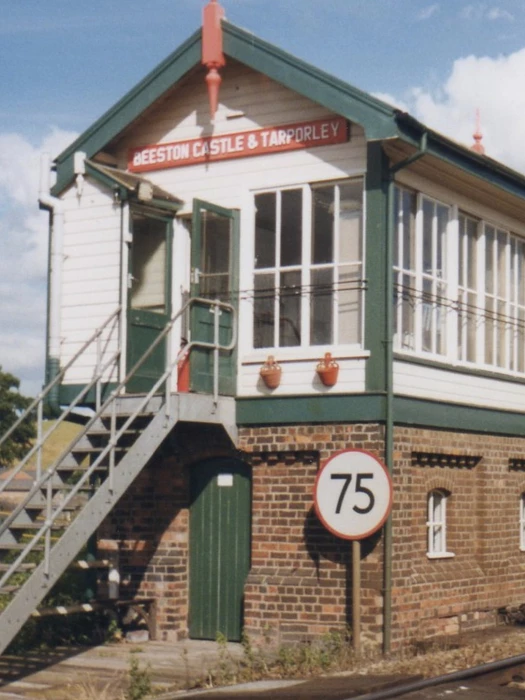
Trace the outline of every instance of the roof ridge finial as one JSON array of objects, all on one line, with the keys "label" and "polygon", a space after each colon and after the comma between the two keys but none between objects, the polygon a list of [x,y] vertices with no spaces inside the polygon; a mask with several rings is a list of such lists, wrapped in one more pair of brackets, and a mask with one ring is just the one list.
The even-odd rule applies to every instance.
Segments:
[{"label": "roof ridge finial", "polygon": [[485,155],[485,146],[481,143],[483,136],[481,131],[480,116],[480,110],[478,107],[476,110],[476,132],[473,134],[474,142],[470,149],[481,155]]},{"label": "roof ridge finial", "polygon": [[225,64],[225,58],[223,52],[223,42],[221,21],[224,17],[224,10],[217,0],[210,0],[203,11],[202,52],[202,62],[208,69],[206,80],[208,86],[211,120],[213,124],[218,105],[218,98],[221,79],[218,69],[222,68]]}]

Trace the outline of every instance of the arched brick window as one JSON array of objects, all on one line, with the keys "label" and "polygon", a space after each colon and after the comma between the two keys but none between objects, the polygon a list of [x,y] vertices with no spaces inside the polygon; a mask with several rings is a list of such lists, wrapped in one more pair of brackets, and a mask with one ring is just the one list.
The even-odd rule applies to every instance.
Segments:
[{"label": "arched brick window", "polygon": [[447,550],[447,503],[450,493],[442,489],[434,489],[428,493],[427,524],[427,533],[428,537],[427,556],[430,558],[436,558],[451,557],[455,555]]}]

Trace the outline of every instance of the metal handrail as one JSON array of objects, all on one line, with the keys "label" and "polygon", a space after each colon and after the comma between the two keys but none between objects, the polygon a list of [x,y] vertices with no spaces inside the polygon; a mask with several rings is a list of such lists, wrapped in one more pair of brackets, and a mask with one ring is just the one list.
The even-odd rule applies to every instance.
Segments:
[{"label": "metal handrail", "polygon": [[0,436],[0,446],[1,446],[34,410],[49,394],[56,385],[63,379],[65,375],[77,360],[97,338],[98,338],[113,319],[118,317],[122,308],[119,306],[116,311],[111,314],[101,327],[96,330],[64,367],[53,379],[37,396],[28,407],[2,436]]},{"label": "metal handrail", "polygon": [[[164,382],[166,390],[165,405],[166,418],[170,416],[170,402],[169,379],[180,361],[195,346],[214,350],[214,401],[218,400],[218,376],[218,355],[220,351],[231,351],[235,346],[237,334],[237,320],[234,306],[225,302],[196,297],[190,299],[172,318],[152,344],[86,424],[83,429],[57,459],[33,485],[29,492],[23,500],[0,525],[0,535],[7,530],[36,494],[46,486],[46,518],[41,528],[37,531],[0,579],[0,588],[7,582],[39,541],[44,537],[44,573],[49,574],[51,543],[50,535],[52,526],[90,478],[105,457],[109,454],[110,458],[107,477],[112,491],[113,473],[115,466],[114,451],[119,439],[134,421]],[[195,303],[212,307],[215,315],[213,343],[202,341],[193,341],[180,350],[175,359],[170,362],[167,355],[165,370],[120,428],[116,430],[115,412],[117,399],[121,396],[129,381],[170,331],[175,323],[188,308]],[[86,470],[61,502],[53,508],[52,499],[52,479],[63,460],[89,431],[95,422],[104,414],[111,405],[112,411],[110,438],[106,446]],[[219,343],[219,314],[221,310],[232,313],[231,341],[224,345]]]}]

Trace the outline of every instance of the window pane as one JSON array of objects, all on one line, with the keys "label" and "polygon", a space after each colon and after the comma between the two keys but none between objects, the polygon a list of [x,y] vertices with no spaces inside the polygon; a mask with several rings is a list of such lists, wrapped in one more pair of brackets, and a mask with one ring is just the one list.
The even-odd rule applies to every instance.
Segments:
[{"label": "window pane", "polygon": [[200,290],[201,295],[211,298],[218,298],[228,301],[230,289],[231,251],[232,235],[232,222],[230,218],[207,210],[201,210],[201,224],[202,228]]},{"label": "window pane", "polygon": [[275,342],[274,334],[275,324],[275,306],[274,302],[275,298],[275,286],[273,274],[259,274],[255,276],[254,285],[255,285],[254,304],[254,348],[273,347]]},{"label": "window pane", "polygon": [[279,345],[283,347],[294,346],[300,345],[301,339],[301,271],[289,271],[281,274],[280,303],[280,340]]},{"label": "window pane", "polygon": [[416,202],[416,194],[407,191],[403,191],[402,211],[403,229],[403,267],[407,270],[415,270],[415,224]]},{"label": "window pane", "polygon": [[497,274],[498,278],[498,295],[501,297],[507,297],[507,267],[506,263],[507,259],[507,234],[502,231],[498,231],[497,238],[497,250],[498,270]]},{"label": "window pane", "polygon": [[485,254],[486,282],[485,286],[486,292],[490,294],[494,292],[494,276],[493,253],[494,239],[495,233],[494,228],[490,226],[485,226],[485,242],[486,250]]},{"label": "window pane", "polygon": [[281,193],[281,266],[297,265],[301,263],[302,239],[302,190],[290,190]]},{"label": "window pane", "polygon": [[476,289],[477,281],[477,223],[470,219],[467,222],[467,243],[468,257],[467,284],[472,289]]},{"label": "window pane", "polygon": [[130,263],[132,278],[132,285],[130,293],[130,304],[133,309],[143,309],[159,313],[165,313],[166,307],[165,295],[166,291],[166,223],[156,219],[150,219],[138,216],[133,218],[133,240],[130,252]]},{"label": "window pane", "polygon": [[442,205],[437,205],[437,229],[436,252],[436,269],[435,274],[443,279],[445,278],[445,257],[446,249],[445,245],[446,241],[446,237],[449,215],[449,208]]},{"label": "window pane", "polygon": [[334,297],[333,284],[333,268],[327,269],[313,270],[311,280],[313,285],[311,299],[311,318],[310,341],[312,345],[330,344],[333,343],[333,301]]},{"label": "window pane", "polygon": [[338,299],[338,309],[339,343],[346,344],[351,344],[360,342],[361,318],[361,313],[360,268],[355,268],[345,267],[339,271]]},{"label": "window pane", "polygon": [[357,182],[339,186],[339,263],[361,261],[362,204],[363,196],[363,183]]},{"label": "window pane", "polygon": [[423,273],[431,273],[433,269],[432,240],[434,204],[428,200],[424,199],[423,202]]},{"label": "window pane", "polygon": [[313,228],[312,235],[312,263],[327,263],[333,261],[334,216],[334,186],[317,188],[312,191],[312,206],[313,210],[312,217]]},{"label": "window pane", "polygon": [[255,196],[256,216],[255,239],[255,268],[275,267],[276,238],[276,197],[275,193],[266,193]]}]

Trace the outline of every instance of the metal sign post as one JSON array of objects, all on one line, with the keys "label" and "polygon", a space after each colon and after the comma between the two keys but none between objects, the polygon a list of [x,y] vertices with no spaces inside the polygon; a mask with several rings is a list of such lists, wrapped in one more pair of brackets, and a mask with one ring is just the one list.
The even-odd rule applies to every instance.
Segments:
[{"label": "metal sign post", "polygon": [[360,652],[361,623],[360,606],[361,576],[361,547],[360,540],[369,536],[381,528],[390,513],[392,502],[392,482],[386,466],[370,453],[363,450],[349,449],[335,454],[324,463],[317,476],[314,488],[314,502],[317,515],[325,527],[336,536],[353,541],[352,548],[352,619],[353,644],[356,654]]}]

